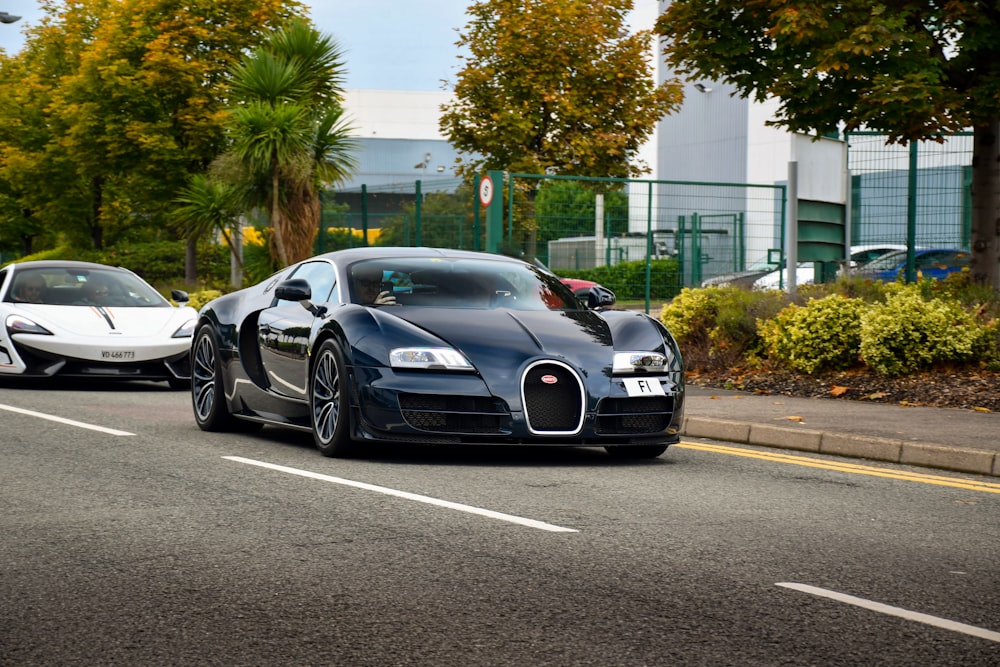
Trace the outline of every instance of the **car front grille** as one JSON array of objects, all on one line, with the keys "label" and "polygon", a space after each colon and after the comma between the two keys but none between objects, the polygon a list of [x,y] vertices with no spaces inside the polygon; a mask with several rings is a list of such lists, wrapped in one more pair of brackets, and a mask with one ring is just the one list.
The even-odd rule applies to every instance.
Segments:
[{"label": "car front grille", "polygon": [[599,405],[596,430],[602,434],[633,434],[656,433],[664,430],[669,427],[673,415],[674,405],[673,398],[666,396],[656,397],[606,398]]},{"label": "car front grille", "polygon": [[500,399],[488,397],[416,394],[411,393],[399,394],[399,403],[403,418],[413,428],[421,430],[442,433],[491,434],[504,434],[501,424],[509,418],[509,411]]},{"label": "car front grille", "polygon": [[535,434],[564,435],[578,433],[582,427],[584,410],[584,395],[581,381],[575,372],[564,364],[552,362],[540,362],[529,367],[522,376],[522,392],[525,416],[529,429]]}]

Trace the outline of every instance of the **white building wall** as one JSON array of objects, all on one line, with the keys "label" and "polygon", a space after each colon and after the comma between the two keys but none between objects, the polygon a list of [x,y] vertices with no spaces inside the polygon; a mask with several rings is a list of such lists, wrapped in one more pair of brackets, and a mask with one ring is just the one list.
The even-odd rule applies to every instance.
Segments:
[{"label": "white building wall", "polygon": [[344,97],[344,105],[347,117],[355,129],[355,136],[361,138],[435,140],[445,140],[439,129],[441,105],[451,101],[454,95],[448,92],[363,90],[346,90]]}]

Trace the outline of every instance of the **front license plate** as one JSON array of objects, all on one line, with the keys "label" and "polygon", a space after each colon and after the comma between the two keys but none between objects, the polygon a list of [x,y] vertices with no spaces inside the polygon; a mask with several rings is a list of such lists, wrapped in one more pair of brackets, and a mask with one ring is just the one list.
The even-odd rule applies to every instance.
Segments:
[{"label": "front license plate", "polygon": [[131,360],[135,358],[135,350],[101,350],[101,358],[109,360]]},{"label": "front license plate", "polygon": [[665,392],[658,378],[625,378],[623,381],[627,394],[631,397],[642,396],[665,395]]}]

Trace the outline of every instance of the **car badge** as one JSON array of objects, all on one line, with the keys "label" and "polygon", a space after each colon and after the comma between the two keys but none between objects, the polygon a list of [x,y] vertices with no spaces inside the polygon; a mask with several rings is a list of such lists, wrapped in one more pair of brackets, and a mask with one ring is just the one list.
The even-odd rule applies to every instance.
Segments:
[{"label": "car badge", "polygon": [[558,382],[558,378],[553,375],[548,374],[547,375],[543,375],[540,379],[542,383],[550,385],[556,384]]}]

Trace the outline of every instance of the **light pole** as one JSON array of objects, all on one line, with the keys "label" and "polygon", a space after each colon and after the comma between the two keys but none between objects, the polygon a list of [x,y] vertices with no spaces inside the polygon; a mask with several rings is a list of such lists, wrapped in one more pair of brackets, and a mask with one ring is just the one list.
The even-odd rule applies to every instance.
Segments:
[{"label": "light pole", "polygon": [[6,12],[0,12],[0,23],[9,24],[18,21],[21,17],[10,14]]}]

